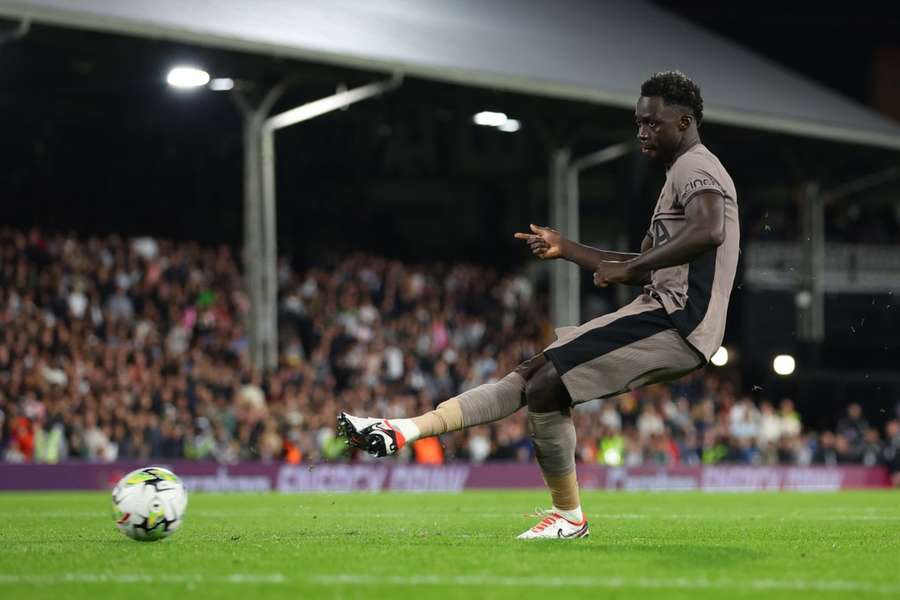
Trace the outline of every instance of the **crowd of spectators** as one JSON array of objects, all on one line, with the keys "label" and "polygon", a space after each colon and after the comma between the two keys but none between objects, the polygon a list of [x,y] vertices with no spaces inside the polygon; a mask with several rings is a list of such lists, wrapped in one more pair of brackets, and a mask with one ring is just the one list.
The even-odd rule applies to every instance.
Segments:
[{"label": "crowd of spectators", "polygon": [[[204,458],[227,462],[246,459],[273,461],[366,460],[350,453],[334,432],[337,411],[396,417],[417,414],[466,389],[503,375],[551,341],[554,333],[543,302],[527,277],[466,264],[411,264],[370,255],[350,255],[298,273],[283,259],[278,267],[280,352],[278,368],[264,375],[251,368],[244,320],[249,307],[238,262],[232,249],[148,238],[91,238],[0,228],[0,457],[7,461],[32,461]],[[890,421],[883,432],[869,426],[855,404],[834,432],[807,432],[790,399],[757,402],[741,394],[732,381],[710,367],[671,384],[650,386],[609,400],[589,403],[575,409],[579,460],[613,465],[742,463],[747,464],[890,464],[896,472],[900,454],[900,422]],[[412,445],[399,459],[423,462],[506,460],[534,460],[523,410],[506,420]]]}]

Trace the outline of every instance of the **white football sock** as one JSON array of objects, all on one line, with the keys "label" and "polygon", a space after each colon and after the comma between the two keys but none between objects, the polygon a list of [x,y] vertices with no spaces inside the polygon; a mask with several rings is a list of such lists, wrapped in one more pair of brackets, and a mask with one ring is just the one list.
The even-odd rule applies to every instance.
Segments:
[{"label": "white football sock", "polygon": [[386,419],[392,427],[398,431],[405,439],[406,443],[410,443],[420,438],[421,432],[412,419],[406,418],[401,418],[399,419]]},{"label": "white football sock", "polygon": [[581,507],[579,506],[571,510],[563,510],[558,508],[554,506],[553,511],[557,513],[569,521],[576,523],[581,523],[584,519]]}]

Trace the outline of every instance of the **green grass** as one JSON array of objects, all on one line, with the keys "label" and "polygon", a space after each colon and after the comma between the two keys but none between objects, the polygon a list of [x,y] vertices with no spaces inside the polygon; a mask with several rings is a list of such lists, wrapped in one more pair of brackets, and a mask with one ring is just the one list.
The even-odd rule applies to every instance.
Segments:
[{"label": "green grass", "polygon": [[583,499],[593,529],[590,539],[569,541],[521,542],[513,538],[536,521],[522,515],[547,501],[544,492],[475,492],[456,495],[339,494],[317,495],[192,495],[184,528],[165,542],[137,543],[118,534],[110,517],[107,493],[37,493],[0,495],[0,598],[161,598],[190,591],[190,598],[369,598],[455,597],[460,598],[774,598],[900,598],[900,492],[814,494],[588,493]]}]

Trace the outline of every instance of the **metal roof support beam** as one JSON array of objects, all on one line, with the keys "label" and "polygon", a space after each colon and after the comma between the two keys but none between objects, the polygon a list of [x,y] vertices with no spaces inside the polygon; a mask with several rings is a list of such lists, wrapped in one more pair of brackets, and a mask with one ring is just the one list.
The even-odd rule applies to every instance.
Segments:
[{"label": "metal roof support beam", "polygon": [[796,302],[798,326],[798,336],[802,341],[817,344],[823,343],[825,336],[824,293],[825,263],[825,199],[818,184],[814,182],[806,185],[801,206],[801,243],[804,248],[803,255],[801,282]]},{"label": "metal roof support beam", "polygon": [[244,270],[245,285],[249,298],[249,310],[246,327],[251,361],[255,368],[263,371],[277,364],[277,324],[272,324],[277,318],[276,308],[267,301],[267,232],[264,226],[264,215],[262,185],[263,131],[266,118],[271,109],[287,88],[285,81],[269,90],[257,107],[252,107],[243,95],[235,90],[231,95],[241,114],[243,123],[244,159],[244,233],[242,258]]},{"label": "metal roof support beam", "polygon": [[900,166],[895,166],[883,170],[845,183],[835,187],[833,189],[822,194],[823,200],[827,205],[853,195],[894,181],[900,179]]},{"label": "metal roof support beam", "polygon": [[277,222],[275,173],[276,161],[274,134],[278,130],[319,116],[395,89],[403,82],[401,76],[395,75],[391,78],[337,93],[331,96],[310,102],[270,117],[269,112],[287,88],[287,82],[282,82],[270,90],[258,107],[252,108],[241,94],[236,91],[232,96],[241,111],[244,123],[244,260],[246,285],[250,299],[248,330],[252,363],[261,373],[277,368],[278,356],[277,303],[278,286],[277,277]]},{"label": "metal roof support beam", "polygon": [[[555,150],[551,156],[550,194],[551,200],[551,224],[570,239],[576,242],[580,242],[580,193],[579,178],[582,171],[608,162],[629,154],[636,145],[631,142],[624,142],[604,148],[575,160],[571,160],[571,152],[567,149]],[[574,325],[581,322],[580,289],[581,276],[577,265],[567,261],[558,261],[553,267],[551,278],[551,314],[554,323],[558,325]]]},{"label": "metal roof support beam", "polygon": [[804,247],[801,279],[796,299],[798,330],[799,339],[817,346],[825,341],[825,306],[824,302],[826,242],[825,227],[825,209],[826,205],[840,201],[848,197],[896,180],[900,177],[900,167],[895,166],[848,182],[838,186],[829,191],[822,191],[818,183],[807,183],[801,205],[801,243]]},{"label": "metal roof support beam", "polygon": [[[550,202],[550,220],[551,226],[573,241],[579,241],[579,218],[577,205],[571,206],[571,197],[567,192],[567,175],[570,163],[571,151],[567,148],[559,148],[551,151],[549,184]],[[580,277],[578,264],[563,260],[557,260],[551,265],[550,294],[550,308],[552,321],[556,327],[578,325],[580,314]]]},{"label": "metal roof support beam", "polygon": [[23,17],[20,23],[15,29],[8,31],[0,32],[0,46],[13,41],[19,40],[25,37],[30,30],[31,24],[31,19],[28,17]]},{"label": "metal roof support beam", "polygon": [[327,97],[307,103],[268,118],[265,124],[266,129],[273,131],[293,125],[339,109],[345,108],[356,102],[374,97],[395,89],[402,84],[402,75],[396,72],[392,77],[376,82],[348,90],[339,92]]}]

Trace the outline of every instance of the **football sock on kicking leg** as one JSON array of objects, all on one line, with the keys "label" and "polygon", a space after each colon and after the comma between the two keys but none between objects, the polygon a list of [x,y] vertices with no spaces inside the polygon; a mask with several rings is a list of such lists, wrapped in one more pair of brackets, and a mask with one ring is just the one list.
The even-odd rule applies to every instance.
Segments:
[{"label": "football sock on kicking leg", "polygon": [[420,416],[411,418],[393,419],[388,422],[391,426],[400,431],[407,443],[423,438],[438,435],[450,431],[462,430],[462,412],[457,398],[455,397],[441,403],[433,410]]},{"label": "football sock on kicking leg", "polygon": [[558,513],[571,522],[580,523],[583,519],[583,515],[580,504],[579,491],[576,472],[572,471],[570,474],[556,477],[550,476],[544,476],[545,483],[550,491],[553,505],[553,510]]},{"label": "football sock on kicking leg", "polygon": [[407,442],[465,428],[497,421],[515,412],[524,405],[525,379],[517,373],[513,372],[496,382],[478,386],[440,404],[432,411],[418,417],[407,419],[392,419],[389,424],[399,430]]},{"label": "football sock on kicking leg", "polygon": [[576,434],[571,414],[557,411],[548,413],[529,412],[528,416],[537,458],[547,485],[550,491],[554,510],[570,521],[580,523],[583,519],[581,508],[575,465]]}]

